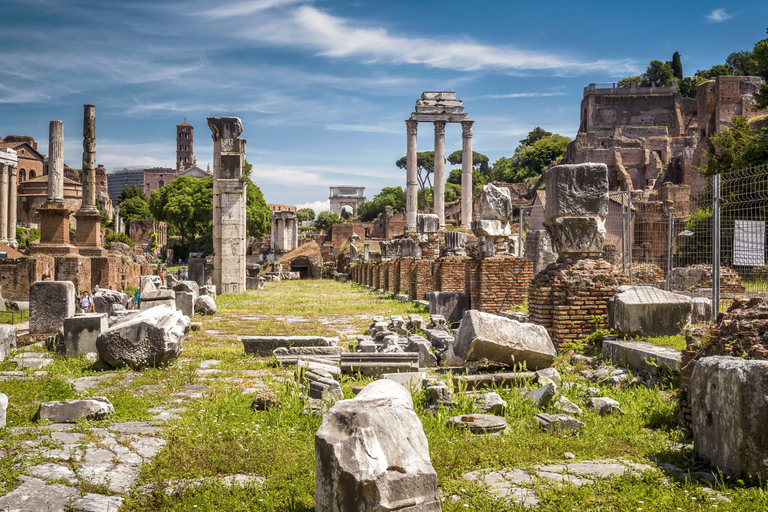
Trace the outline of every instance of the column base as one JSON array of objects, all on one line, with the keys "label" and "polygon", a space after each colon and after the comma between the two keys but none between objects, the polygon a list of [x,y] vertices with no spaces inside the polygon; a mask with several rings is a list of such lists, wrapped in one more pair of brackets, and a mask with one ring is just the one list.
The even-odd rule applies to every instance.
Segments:
[{"label": "column base", "polygon": [[37,209],[40,220],[40,228],[41,234],[40,245],[61,246],[70,246],[70,225],[69,218],[71,211],[56,204],[47,204]]},{"label": "column base", "polygon": [[81,211],[76,212],[75,217],[77,221],[77,226],[76,245],[79,247],[92,247],[97,249],[101,248],[101,224],[102,216],[98,211]]},{"label": "column base", "polygon": [[66,244],[57,245],[55,244],[30,244],[30,254],[62,255],[74,254],[78,254],[78,249],[74,246]]},{"label": "column base", "polygon": [[86,246],[78,246],[77,250],[80,255],[88,257],[104,257],[108,256],[108,251],[105,249],[100,247]]}]

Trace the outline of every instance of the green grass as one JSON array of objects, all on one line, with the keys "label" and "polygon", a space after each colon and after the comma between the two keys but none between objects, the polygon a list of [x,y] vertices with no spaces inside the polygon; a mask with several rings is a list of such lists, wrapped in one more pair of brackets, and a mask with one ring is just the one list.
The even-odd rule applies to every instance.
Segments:
[{"label": "green grass", "polygon": [[[176,393],[191,384],[205,384],[205,396],[185,401],[179,418],[165,423],[166,446],[141,472],[139,485],[154,484],[154,491],[147,495],[134,491],[126,496],[125,511],[314,511],[315,460],[314,437],[322,418],[303,414],[306,397],[292,379],[292,371],[274,367],[272,359],[246,356],[239,340],[229,335],[362,333],[369,325],[373,314],[423,314],[423,310],[355,285],[326,280],[269,282],[264,290],[218,298],[219,315],[201,318],[204,330],[191,333],[181,357],[168,367],[138,371],[107,369],[80,359],[55,359],[46,378],[0,381],[0,391],[9,395],[8,426],[32,426],[39,401],[104,394],[115,404],[116,414],[112,421],[145,420],[152,416],[148,410],[155,406],[176,407]],[[651,456],[690,471],[711,470],[705,461],[697,459],[689,448],[670,448],[672,443],[690,442],[689,433],[677,426],[678,409],[675,390],[666,384],[651,388],[616,389],[603,386],[600,394],[619,400],[625,415],[600,417],[587,410],[587,387],[597,385],[579,376],[580,367],[571,367],[562,355],[555,362],[570,389],[561,392],[584,409],[585,428],[578,432],[542,432],[532,418],[538,411],[520,397],[520,389],[498,390],[509,405],[506,416],[510,428],[502,436],[474,437],[466,431],[451,429],[445,424],[450,416],[476,411],[473,398],[456,394],[456,407],[433,414],[427,411],[425,392],[414,394],[415,407],[429,442],[431,459],[437,473],[444,511],[476,510],[498,511],[523,510],[489,494],[485,488],[462,479],[462,473],[479,469],[530,468],[538,464],[563,462],[565,452],[573,452],[578,460],[619,457],[645,463]],[[765,510],[768,506],[768,488],[721,481],[712,486],[733,501],[715,503],[696,484],[681,482],[659,472],[620,477],[581,487],[537,485],[542,510]],[[220,477],[240,473],[265,477],[263,485],[228,489],[213,479],[183,494],[168,497],[164,491],[165,482],[192,478]],[[8,492],[18,471],[13,458],[25,437],[1,430],[0,447],[8,450],[0,460],[0,494]],[[251,410],[252,395],[242,395],[241,389],[260,386],[277,394],[282,408],[259,412]],[[117,373],[95,388],[79,393],[69,384],[78,377],[99,375]],[[223,373],[206,380],[194,373],[201,361],[216,358]],[[346,398],[352,398],[352,387],[372,381],[344,375],[340,381]],[[648,341],[674,346],[682,341],[682,336]],[[82,428],[105,426],[107,422],[83,422]],[[1,370],[11,369],[10,363],[0,363]],[[260,376],[249,375],[246,370],[259,370]]]},{"label": "green grass", "polygon": [[677,335],[673,336],[668,336],[650,337],[644,340],[652,344],[659,346],[672,348],[676,350],[681,351],[686,348],[686,339],[685,335]]},{"label": "green grass", "polygon": [[0,324],[13,324],[23,322],[29,320],[29,310],[25,311],[0,311]]}]

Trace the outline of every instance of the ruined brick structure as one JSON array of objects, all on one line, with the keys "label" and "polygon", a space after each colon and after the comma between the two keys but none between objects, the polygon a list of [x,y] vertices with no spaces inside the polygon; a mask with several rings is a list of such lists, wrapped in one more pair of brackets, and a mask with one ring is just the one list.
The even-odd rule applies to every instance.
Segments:
[{"label": "ruined brick structure", "polygon": [[724,355],[740,357],[753,360],[768,360],[768,301],[762,298],[737,297],[727,312],[720,312],[715,326],[708,330],[703,328],[696,329],[687,335],[687,346],[682,352],[680,381],[682,390],[686,392],[686,400],[681,405],[680,419],[686,424],[691,425],[691,411],[687,396],[692,374],[698,360],[705,357]]},{"label": "ruined brick structure", "polygon": [[618,286],[629,283],[628,278],[619,272],[609,263],[601,259],[583,259],[575,261],[567,260],[554,263],[538,275],[528,294],[530,321],[546,327],[557,349],[564,343],[582,340],[597,328],[607,329],[607,301],[613,297]]},{"label": "ruined brick structure", "polygon": [[530,260],[510,255],[501,255],[483,260],[475,260],[467,257],[449,256],[433,260],[404,257],[391,261],[362,263],[351,266],[352,281],[396,294],[408,295],[411,300],[424,300],[430,291],[439,291],[469,293],[471,308],[491,313],[509,310],[526,300],[529,286],[533,277],[533,266]]}]

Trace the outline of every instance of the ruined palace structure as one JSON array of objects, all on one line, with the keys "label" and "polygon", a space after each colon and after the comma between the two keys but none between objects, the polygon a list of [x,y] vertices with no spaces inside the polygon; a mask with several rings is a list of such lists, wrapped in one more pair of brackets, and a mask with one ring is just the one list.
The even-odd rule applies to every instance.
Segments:
[{"label": "ruined palace structure", "polygon": [[212,134],[214,144],[213,209],[213,227],[214,259],[213,282],[220,294],[243,294],[246,289],[246,185],[243,174],[246,152],[246,140],[238,138],[243,129],[241,121],[238,117],[209,117],[207,121]]},{"label": "ruined palace structure", "polygon": [[529,290],[529,313],[531,321],[545,327],[557,347],[566,342],[582,340],[596,328],[607,328],[607,304],[619,285],[628,283],[627,278],[601,257],[605,240],[605,221],[608,211],[608,170],[605,164],[586,163],[575,165],[561,165],[552,167],[545,172],[546,192],[545,228],[559,259],[535,276]]},{"label": "ruined palace structure", "polygon": [[17,246],[16,239],[17,209],[16,211],[17,195],[17,183],[18,161],[16,150],[9,148],[0,148],[0,244],[5,244],[15,248]]},{"label": "ruined palace structure", "polygon": [[473,166],[472,143],[472,128],[474,121],[469,120],[461,100],[456,100],[456,92],[422,92],[421,99],[416,102],[415,111],[406,122],[407,130],[407,187],[406,191],[407,217],[406,229],[411,232],[416,230],[418,204],[417,199],[418,188],[417,169],[417,130],[419,122],[429,122],[434,124],[434,209],[438,216],[440,228],[445,229],[445,206],[444,202],[445,182],[445,123],[461,123],[463,140],[462,151],[462,166],[461,227],[469,229],[472,219],[472,174]]},{"label": "ruined palace structure", "polygon": [[733,116],[744,116],[750,119],[766,113],[755,109],[754,94],[760,88],[760,77],[721,76],[699,85],[696,99],[683,97],[675,84],[665,87],[616,88],[614,83],[607,86],[592,84],[585,88],[580,113],[580,125],[576,138],[569,146],[562,163],[603,163],[608,165],[610,190],[658,190],[662,183],[669,182],[678,185],[689,185],[696,191],[705,184],[693,168],[705,164],[704,150],[709,150],[708,137],[729,128]]}]

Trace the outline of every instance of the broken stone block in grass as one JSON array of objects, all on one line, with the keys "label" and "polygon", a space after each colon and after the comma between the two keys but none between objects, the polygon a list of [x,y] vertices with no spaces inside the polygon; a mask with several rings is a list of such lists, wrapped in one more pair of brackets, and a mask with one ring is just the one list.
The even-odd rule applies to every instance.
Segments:
[{"label": "broken stone block in grass", "polygon": [[77,400],[53,401],[41,403],[37,415],[38,420],[46,420],[52,423],[63,423],[74,422],[77,420],[100,420],[105,419],[114,414],[114,408],[110,401],[105,397],[90,397],[85,399]]}]

